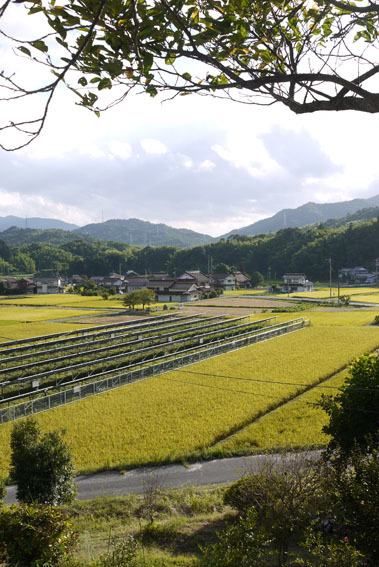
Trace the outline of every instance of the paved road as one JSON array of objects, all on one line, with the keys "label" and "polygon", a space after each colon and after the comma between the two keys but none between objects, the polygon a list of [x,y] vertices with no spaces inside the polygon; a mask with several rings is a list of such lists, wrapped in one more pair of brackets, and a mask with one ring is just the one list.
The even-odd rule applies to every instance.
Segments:
[{"label": "paved road", "polygon": [[[75,479],[78,489],[77,497],[80,501],[103,496],[118,496],[130,493],[142,493],[147,485],[164,488],[192,485],[227,484],[239,478],[248,471],[257,471],[267,459],[285,461],[293,460],[295,458],[304,458],[305,453],[297,456],[291,455],[273,455],[269,456],[261,455],[214,460],[205,462],[192,464],[188,466],[178,464],[156,467],[132,469],[123,474],[119,472],[106,472],[85,476],[80,476]],[[12,486],[7,489],[6,503],[11,503],[15,502],[16,487]],[[316,458],[317,452],[306,454],[311,458]]]}]

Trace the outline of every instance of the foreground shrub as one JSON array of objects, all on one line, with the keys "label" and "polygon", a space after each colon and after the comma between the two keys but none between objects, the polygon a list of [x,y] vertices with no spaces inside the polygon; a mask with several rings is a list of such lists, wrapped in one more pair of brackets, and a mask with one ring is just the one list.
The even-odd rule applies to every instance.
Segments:
[{"label": "foreground shrub", "polygon": [[136,558],[138,549],[138,545],[132,536],[126,536],[125,538],[119,539],[112,537],[108,543],[108,552],[100,557],[95,567],[132,567],[137,566]]},{"label": "foreground shrub", "polygon": [[66,558],[73,549],[77,541],[77,536],[66,516],[60,511],[49,506],[33,505],[16,505],[1,509],[0,514],[0,563],[10,567],[55,567]]},{"label": "foreground shrub", "polygon": [[379,566],[379,438],[375,440],[368,440],[368,447],[365,451],[356,445],[348,457],[342,458],[337,454],[331,457],[328,462],[329,466],[325,471],[328,476],[329,497],[333,504],[333,515],[334,523],[333,528],[340,538],[347,537],[349,541],[365,555],[366,563],[375,567]]},{"label": "foreground shrub", "polygon": [[201,560],[201,567],[262,567],[269,554],[268,548],[270,541],[268,537],[263,534],[261,530],[257,529],[256,515],[251,509],[244,518],[240,518],[239,522],[235,525],[218,534],[218,541],[201,549],[203,553]]},{"label": "foreground shrub", "polygon": [[37,502],[42,504],[53,505],[71,502],[75,494],[75,490],[73,485],[74,469],[72,458],[68,447],[64,440],[61,432],[57,431],[42,433],[35,419],[29,418],[14,424],[11,436],[11,475],[13,480],[17,485],[17,499],[23,502]]},{"label": "foreground shrub", "polygon": [[291,567],[361,567],[365,565],[362,554],[350,545],[347,536],[344,540],[334,541],[330,538],[326,540],[319,534],[309,534],[304,546],[306,549],[307,558],[297,558],[291,563]]},{"label": "foreground shrub", "polygon": [[348,376],[339,393],[335,397],[323,395],[319,403],[329,416],[329,422],[322,430],[331,437],[329,448],[331,452],[337,447],[347,456],[357,442],[363,448],[367,447],[367,438],[371,435],[375,435],[379,428],[379,357],[376,353],[359,356],[350,367]]},{"label": "foreground shrub", "polygon": [[320,467],[298,455],[294,455],[286,459],[267,461],[261,470],[247,475],[232,485],[225,493],[225,502],[238,510],[241,515],[247,515],[253,509],[257,524],[271,538],[278,553],[279,564],[285,563],[290,542],[298,540],[305,528],[309,526],[326,505],[324,492],[322,488],[322,475]]}]

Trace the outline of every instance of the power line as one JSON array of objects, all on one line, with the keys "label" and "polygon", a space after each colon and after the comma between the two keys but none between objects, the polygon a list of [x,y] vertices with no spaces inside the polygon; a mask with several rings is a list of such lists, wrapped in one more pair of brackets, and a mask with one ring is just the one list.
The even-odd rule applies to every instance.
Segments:
[{"label": "power line", "polygon": [[157,378],[170,382],[174,382],[181,383],[187,385],[194,385],[202,387],[233,392],[262,397],[273,399],[282,399],[285,401],[282,396],[274,396],[246,391],[237,390],[223,387],[206,384],[202,384],[185,381],[169,378],[163,378],[161,375]]},{"label": "power line", "polygon": [[[281,408],[285,405],[294,402],[314,406],[315,404],[306,400],[298,399],[302,396],[309,392],[309,389],[294,395],[293,397],[287,398],[280,396],[274,396],[252,392],[239,390],[206,384],[203,384],[185,381],[172,378],[165,378],[161,375],[155,378],[169,382],[175,382],[187,385],[193,385],[206,388],[214,389],[236,393],[273,399],[281,399],[283,403],[273,408],[267,408],[267,413]],[[348,409],[365,413],[375,414],[379,414],[378,411],[361,408],[356,406],[353,406]],[[190,373],[204,375],[201,373],[191,372]],[[208,376],[218,376],[214,375],[204,374]],[[181,371],[175,370],[175,372],[185,372]],[[258,417],[264,417],[265,414]]]},{"label": "power line", "polygon": [[[175,372],[186,373],[219,378],[242,381],[255,382],[273,384],[281,385],[298,386],[310,388],[332,389],[341,390],[341,387],[335,386],[330,386],[319,384],[314,385],[310,384],[277,381],[251,378],[236,377],[232,376],[224,375],[218,375],[210,373],[190,371],[188,370],[175,370]],[[361,391],[374,392],[379,393],[379,388],[361,388],[349,387],[345,389],[353,391]]]}]

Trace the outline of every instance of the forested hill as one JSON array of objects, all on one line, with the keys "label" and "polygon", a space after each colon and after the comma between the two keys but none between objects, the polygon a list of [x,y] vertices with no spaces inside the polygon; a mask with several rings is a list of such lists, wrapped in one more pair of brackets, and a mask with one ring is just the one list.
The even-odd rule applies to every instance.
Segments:
[{"label": "forested hill", "polygon": [[0,217],[0,231],[4,231],[11,227],[25,228],[36,229],[51,229],[72,230],[79,227],[77,225],[56,219],[35,217],[29,217],[24,218],[12,215],[9,215],[4,217]]},{"label": "forested hill", "polygon": [[0,239],[7,243],[8,245],[21,246],[32,243],[45,243],[58,246],[70,241],[81,240],[93,241],[95,239],[84,234],[78,234],[71,231],[56,229],[42,229],[20,228],[13,226],[0,233]]},{"label": "forested hill", "polygon": [[75,230],[74,234],[88,235],[103,241],[116,241],[139,246],[176,246],[180,248],[186,248],[215,241],[216,239],[208,235],[203,234],[187,229],[176,229],[164,224],[156,224],[136,219],[115,219],[100,223],[90,224]]},{"label": "forested hill", "polygon": [[323,226],[327,228],[335,228],[342,227],[351,223],[355,223],[363,221],[367,221],[372,219],[379,218],[379,207],[372,207],[368,208],[362,209],[354,213],[346,216],[345,217],[330,219],[323,223]]},{"label": "forested hill", "polygon": [[340,268],[361,265],[371,270],[375,270],[375,261],[379,247],[379,222],[374,220],[336,229],[328,229],[324,227],[302,228],[291,228],[280,230],[274,234],[254,236],[233,236],[210,245],[177,251],[168,264],[170,270],[176,269],[178,274],[185,269],[195,269],[206,270],[209,256],[213,258],[213,265],[220,262],[249,273],[258,270],[267,278],[269,273],[280,280],[285,272],[296,272],[305,273],[309,279],[316,281],[327,281],[329,277],[329,267],[328,258],[332,257],[333,278],[337,278],[337,273]]},{"label": "forested hill", "polygon": [[318,204],[310,202],[294,209],[285,209],[280,211],[273,216],[259,221],[251,225],[233,230],[223,236],[226,238],[233,234],[250,235],[255,235],[265,233],[275,232],[281,229],[291,227],[303,227],[307,225],[328,221],[330,219],[336,219],[354,213],[359,210],[379,206],[379,195],[366,199],[356,199],[348,201],[334,203]]},{"label": "forested hill", "polygon": [[125,273],[130,269],[142,274],[165,270],[172,274],[178,275],[185,270],[199,269],[206,273],[210,257],[214,266],[220,262],[250,274],[255,271],[260,271],[267,279],[269,272],[272,278],[280,279],[285,272],[304,272],[312,281],[327,281],[329,277],[329,266],[328,257],[332,258],[333,278],[337,278],[338,268],[362,265],[371,270],[375,270],[375,259],[378,255],[379,245],[379,222],[375,220],[353,224],[340,228],[327,228],[321,225],[309,228],[290,228],[281,230],[274,234],[254,236],[236,236],[216,242],[187,249],[182,249],[173,246],[151,247],[133,247],[124,243],[77,240],[54,247],[51,243],[32,243],[17,247],[8,245],[0,240],[0,274],[21,273],[32,273],[43,270],[58,271],[63,274],[71,275],[77,273],[89,276],[104,275],[114,271]]}]

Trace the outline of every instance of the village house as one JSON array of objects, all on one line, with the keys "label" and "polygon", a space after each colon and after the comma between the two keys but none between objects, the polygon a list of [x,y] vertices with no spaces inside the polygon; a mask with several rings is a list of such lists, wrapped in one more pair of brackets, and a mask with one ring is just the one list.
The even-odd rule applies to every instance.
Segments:
[{"label": "village house", "polygon": [[64,293],[65,289],[63,284],[63,280],[61,276],[53,276],[49,277],[39,277],[35,278],[35,281],[37,289],[37,294],[51,294]]},{"label": "village house", "polygon": [[305,274],[301,273],[287,273],[283,275],[283,283],[280,287],[280,291],[284,293],[311,291],[315,290],[314,289],[314,284],[308,280]]},{"label": "village house", "polygon": [[190,281],[196,284],[200,290],[204,293],[210,292],[212,288],[211,285],[211,278],[203,273],[199,270],[195,270],[189,271],[184,272],[180,277],[179,275],[178,281]]},{"label": "village house", "polygon": [[32,294],[36,293],[37,288],[34,280],[30,278],[23,278],[17,279],[9,277],[10,278],[2,278],[2,282],[3,282],[9,295],[14,294]]},{"label": "village house", "polygon": [[127,292],[125,293],[130,293],[136,291],[138,291],[149,288],[148,287],[149,282],[148,278],[144,277],[128,277],[128,278],[124,280],[124,287],[123,291]]},{"label": "village house", "polygon": [[372,275],[367,269],[361,266],[359,266],[352,268],[343,268],[339,270],[339,276],[341,280],[343,280],[354,283],[368,283],[367,281]]},{"label": "village house", "polygon": [[166,303],[173,302],[177,302],[181,303],[193,301],[197,300],[201,298],[201,291],[196,284],[192,283],[191,281],[187,282],[183,281],[174,281],[169,287],[162,289],[156,290],[156,297],[157,301]]},{"label": "village house", "polygon": [[236,284],[237,288],[245,289],[247,288],[251,288],[251,282],[250,278],[245,275],[241,272],[240,271],[236,271],[232,273],[236,280]]},{"label": "village house", "polygon": [[236,277],[232,274],[212,274],[211,276],[213,285],[215,289],[220,288],[224,291],[234,291],[236,288]]}]

